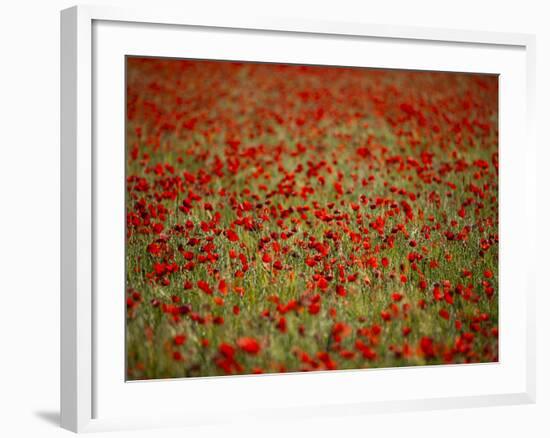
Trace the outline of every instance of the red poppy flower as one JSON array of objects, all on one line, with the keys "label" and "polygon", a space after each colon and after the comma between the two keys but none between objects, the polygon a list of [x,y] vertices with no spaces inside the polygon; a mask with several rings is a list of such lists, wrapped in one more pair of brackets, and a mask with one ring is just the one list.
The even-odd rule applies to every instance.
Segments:
[{"label": "red poppy flower", "polygon": [[240,241],[239,240],[239,236],[232,230],[228,229],[225,233],[228,239],[232,242]]},{"label": "red poppy flower", "polygon": [[185,343],[186,339],[185,335],[181,334],[180,335],[176,335],[174,338],[174,343],[177,345],[182,345]]},{"label": "red poppy flower", "polygon": [[261,349],[259,344],[256,339],[249,337],[242,337],[237,340],[237,346],[241,349],[247,353],[254,355],[258,353]]},{"label": "red poppy flower", "polygon": [[210,287],[207,282],[203,281],[204,280],[199,280],[197,283],[197,287],[207,294],[210,295],[214,292],[212,290]]}]

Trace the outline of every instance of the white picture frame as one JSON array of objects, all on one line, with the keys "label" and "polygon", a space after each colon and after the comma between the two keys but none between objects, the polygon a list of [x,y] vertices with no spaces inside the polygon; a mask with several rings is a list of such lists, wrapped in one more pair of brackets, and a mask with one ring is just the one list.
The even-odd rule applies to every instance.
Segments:
[{"label": "white picture frame", "polygon": [[[228,20],[217,15],[199,16],[191,11],[134,10],[105,7],[79,6],[61,11],[61,426],[75,432],[185,425],[224,421],[237,421],[246,417],[271,418],[276,416],[309,417],[313,415],[335,415],[528,403],[535,401],[535,346],[534,273],[526,263],[513,264],[521,249],[534,248],[536,224],[534,213],[524,208],[513,208],[506,197],[524,197],[526,205],[534,205],[535,171],[535,146],[533,130],[535,37],[531,35],[387,26],[362,23],[317,22],[294,18],[283,19],[250,17]],[[115,158],[110,168],[96,148],[109,138],[117,145],[121,134],[115,126],[98,129],[107,113],[104,96],[109,90],[111,100],[120,97],[120,70],[114,69],[115,82],[104,86],[100,83],[110,65],[107,61],[131,54],[177,55],[182,49],[164,44],[163,54],[153,47],[169,34],[180,31],[201,33],[206,42],[198,44],[193,56],[252,59],[243,52],[225,54],[223,45],[208,48],[208,41],[223,32],[233,32],[245,51],[248,43],[252,54],[255,39],[267,37],[272,44],[290,44],[285,38],[306,39],[340,38],[334,47],[328,45],[322,58],[312,58],[303,62],[339,63],[335,47],[369,41],[374,45],[383,42],[398,47],[386,58],[380,57],[375,66],[438,69],[447,61],[445,69],[499,73],[511,78],[502,104],[517,103],[519,107],[501,117],[503,144],[513,145],[511,139],[521,139],[521,149],[507,149],[501,165],[505,174],[501,179],[502,230],[511,240],[502,244],[508,254],[500,266],[504,274],[499,287],[512,285],[517,294],[500,304],[505,337],[507,324],[517,311],[517,330],[504,347],[515,353],[514,363],[500,377],[503,386],[489,378],[508,367],[508,358],[490,369],[483,365],[469,366],[466,377],[462,366],[420,367],[416,370],[400,369],[315,373],[311,376],[300,375],[227,377],[210,379],[177,379],[161,382],[123,382],[123,371],[115,367],[125,359],[117,356],[115,364],[105,363],[106,353],[119,352],[124,335],[118,317],[100,319],[97,314],[108,315],[117,307],[107,309],[97,294],[121,272],[105,275],[104,264],[125,264],[120,255],[120,230],[104,231],[109,226],[99,206],[118,205],[117,190],[108,191],[120,173]],[[238,391],[250,398],[257,391],[274,391],[271,404],[260,398],[247,404],[243,397],[234,411],[226,412],[206,398],[196,397],[193,412],[177,403],[169,413],[161,402],[145,416],[116,406],[131,406],[131,400],[141,396],[146,400],[156,399],[182,383],[190,394]],[[455,389],[435,388],[427,395],[411,387],[410,391],[394,390],[387,398],[376,393],[377,384],[389,379],[407,381],[426,378],[431,375],[437,380],[468,378],[480,383],[480,394],[457,380]],[[441,58],[415,64],[397,63],[395,53],[406,55],[403,46],[442,53]],[[459,56],[444,56],[448,45],[464,51],[471,50],[479,64],[465,67]],[[286,385],[298,388],[300,393],[312,389],[310,398],[298,396],[295,404],[284,402],[283,394],[276,391]],[[373,394],[366,396],[345,392],[346,385],[359,383],[368,376]],[[276,48],[272,54],[254,55],[255,60],[300,61],[300,54],[278,55]],[[528,239],[513,239],[513,228],[520,221],[526,224]],[[105,235],[115,236],[116,248],[107,261]],[[150,36],[158,33],[148,49],[138,36],[147,28]],[[327,384],[328,396],[320,396],[313,388]],[[124,114],[118,114],[122,101],[111,107],[119,123]],[[118,340],[108,341],[105,335],[107,329]],[[124,45],[132,34],[132,49]],[[118,155],[125,149],[122,141]]]}]

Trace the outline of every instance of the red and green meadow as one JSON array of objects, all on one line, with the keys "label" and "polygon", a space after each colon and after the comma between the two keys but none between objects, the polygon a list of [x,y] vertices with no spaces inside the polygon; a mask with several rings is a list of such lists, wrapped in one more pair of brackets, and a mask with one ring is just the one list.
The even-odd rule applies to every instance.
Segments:
[{"label": "red and green meadow", "polygon": [[127,376],[129,380],[487,362],[498,361],[498,77],[487,75],[221,62],[127,58],[126,187],[126,322]]}]

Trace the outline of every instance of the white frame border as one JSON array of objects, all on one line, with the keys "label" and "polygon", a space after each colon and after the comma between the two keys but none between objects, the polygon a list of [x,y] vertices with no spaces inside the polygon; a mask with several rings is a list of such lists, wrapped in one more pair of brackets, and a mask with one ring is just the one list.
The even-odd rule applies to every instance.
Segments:
[{"label": "white frame border", "polygon": [[[518,46],[525,49],[527,62],[527,131],[526,148],[530,153],[529,164],[534,170],[535,139],[534,135],[535,35],[378,25],[361,23],[313,21],[301,19],[241,16],[228,22],[227,18],[213,15],[202,15],[189,11],[165,11],[154,8],[143,10],[90,6],[75,6],[61,12],[61,426],[75,432],[141,428],[162,425],[130,419],[112,421],[92,419],[93,395],[93,346],[92,323],[93,308],[92,291],[93,214],[92,109],[92,21],[97,20],[131,22],[149,24],[167,24],[223,28],[348,35],[356,36],[498,45]],[[397,412],[409,410],[460,408],[530,403],[535,401],[535,275],[533,271],[527,298],[527,389],[525,393],[425,400],[366,403],[316,409],[318,414],[349,415],[378,412]],[[304,407],[302,415],[294,412],[292,416],[308,417],[315,414]],[[533,215],[530,235],[534,236],[535,219]],[[529,181],[531,187],[535,186],[534,171]],[[280,414],[292,414],[281,407]]]}]

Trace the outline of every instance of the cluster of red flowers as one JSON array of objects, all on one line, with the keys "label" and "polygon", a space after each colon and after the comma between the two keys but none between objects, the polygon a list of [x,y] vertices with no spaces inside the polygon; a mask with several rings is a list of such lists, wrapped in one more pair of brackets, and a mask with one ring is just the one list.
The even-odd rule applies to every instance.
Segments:
[{"label": "cluster of red flowers", "polygon": [[498,80],[495,76],[449,73],[388,71],[367,69],[129,58],[127,69],[127,236],[127,378],[134,379],[498,361]]}]

